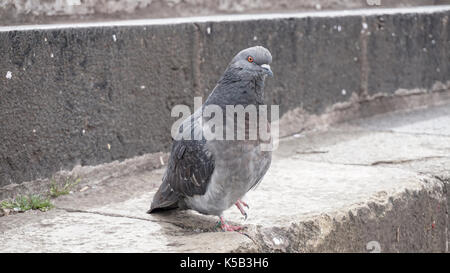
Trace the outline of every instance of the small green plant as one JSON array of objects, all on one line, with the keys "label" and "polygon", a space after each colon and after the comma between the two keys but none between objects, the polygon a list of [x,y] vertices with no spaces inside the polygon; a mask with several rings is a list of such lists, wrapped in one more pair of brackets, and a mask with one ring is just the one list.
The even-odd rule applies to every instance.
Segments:
[{"label": "small green plant", "polygon": [[63,195],[69,194],[72,189],[80,182],[80,179],[79,178],[75,179],[71,178],[67,178],[65,183],[64,186],[61,187],[56,184],[55,180],[52,180],[49,192],[51,197],[55,198],[60,196]]},{"label": "small green plant", "polygon": [[53,207],[53,205],[50,201],[49,198],[45,198],[39,195],[31,195],[25,196],[21,195],[16,197],[15,199],[9,200],[5,200],[0,202],[0,209],[11,209],[16,211],[23,212],[29,210],[37,210],[46,211]]},{"label": "small green plant", "polygon": [[12,199],[0,201],[0,209],[6,209],[13,210],[17,212],[23,212],[29,210],[37,210],[46,211],[54,207],[49,198],[53,198],[70,193],[71,190],[80,182],[80,178],[67,178],[63,186],[58,185],[55,180],[51,181],[49,192],[45,194],[45,197],[38,195],[34,194],[28,195],[20,195]]}]

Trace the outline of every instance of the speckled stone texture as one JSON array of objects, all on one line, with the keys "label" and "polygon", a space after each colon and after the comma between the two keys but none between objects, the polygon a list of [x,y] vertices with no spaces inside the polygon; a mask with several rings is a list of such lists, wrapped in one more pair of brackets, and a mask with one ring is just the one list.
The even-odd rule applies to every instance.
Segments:
[{"label": "speckled stone texture", "polygon": [[[272,16],[232,16],[175,20],[169,19],[69,25],[0,27],[0,186],[48,178],[61,170],[71,171],[77,165],[85,166],[123,160],[144,154],[168,151],[171,142],[170,131],[171,125],[176,119],[171,117],[170,112],[173,106],[179,104],[193,105],[193,96],[207,96],[233,55],[243,48],[255,45],[262,45],[270,49],[274,57],[272,67],[275,77],[267,80],[266,92],[267,104],[279,104],[282,118],[292,114],[296,117],[279,130],[284,136],[322,123],[321,115],[328,114],[328,121],[372,115],[404,107],[403,101],[392,104],[383,103],[365,112],[363,101],[419,91],[423,93],[447,90],[449,79],[448,63],[449,49],[448,6],[391,10],[340,11]],[[320,117],[305,120],[305,116]]]},{"label": "speckled stone texture", "polygon": [[82,181],[72,193],[53,200],[56,208],[47,212],[29,212],[0,217],[0,252],[296,252],[448,252],[448,224],[447,214],[449,201],[448,186],[450,179],[450,103],[442,106],[408,112],[399,112],[350,122],[321,131],[300,134],[282,141],[278,150],[274,153],[273,164],[261,184],[243,199],[250,205],[248,220],[244,221],[242,216],[234,206],[225,212],[225,216],[231,223],[244,225],[244,233],[216,231],[217,217],[200,215],[192,211],[175,211],[159,214],[145,214],[161,181],[164,168],[154,170],[138,169],[123,175],[107,173],[108,168],[127,169],[140,161],[105,164],[99,167],[75,171]]}]

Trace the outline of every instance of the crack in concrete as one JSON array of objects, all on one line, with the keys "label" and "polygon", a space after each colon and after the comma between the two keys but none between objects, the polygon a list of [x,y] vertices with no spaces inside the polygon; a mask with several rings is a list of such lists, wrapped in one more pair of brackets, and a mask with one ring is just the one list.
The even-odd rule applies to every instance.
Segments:
[{"label": "crack in concrete", "polygon": [[330,152],[327,150],[308,150],[310,151],[306,150],[308,151],[296,151],[296,154],[302,154],[306,155],[311,154],[324,154]]},{"label": "crack in concrete", "polygon": [[373,130],[367,129],[363,129],[366,131],[373,132],[386,133],[401,134],[405,135],[422,136],[431,136],[446,137],[450,138],[450,135],[446,134],[442,134],[426,133],[410,132],[406,132],[391,130],[379,130],[377,129]]},{"label": "crack in concrete", "polygon": [[374,166],[384,164],[388,165],[389,164],[395,165],[396,164],[400,164],[412,162],[416,161],[420,161],[432,159],[450,158],[450,157],[446,156],[428,156],[426,157],[417,158],[413,159],[395,160],[382,160],[373,162],[368,166]]},{"label": "crack in concrete", "polygon": [[[250,237],[250,234],[242,232],[237,232],[240,234],[250,239],[258,250],[259,246],[258,242],[257,244],[256,238],[255,240],[251,235]],[[258,234],[257,232],[256,234]]]},{"label": "crack in concrete", "polygon": [[200,80],[201,70],[200,66],[201,64],[201,56],[202,44],[200,40],[200,35],[202,35],[201,30],[201,28],[199,24],[194,22],[193,24],[194,28],[192,45],[192,63],[191,63],[193,82],[193,87],[195,96],[199,96],[202,97],[203,95],[202,84]]},{"label": "crack in concrete", "polygon": [[145,218],[133,216],[124,215],[122,214],[112,213],[93,211],[85,210],[68,208],[60,207],[56,207],[56,209],[64,210],[65,211],[71,213],[81,213],[94,214],[109,217],[113,217],[126,218],[130,219],[139,220],[157,223],[164,223],[173,225],[180,228],[184,230],[190,231],[190,229],[185,226],[181,224],[168,221],[156,220]]},{"label": "crack in concrete", "polygon": [[372,162],[367,164],[361,163],[350,163],[336,162],[328,161],[325,163],[338,165],[359,166],[368,166],[366,167],[381,165],[385,164],[386,165],[391,165],[402,164],[411,162],[427,160],[432,159],[450,158],[450,156],[426,156],[428,157],[415,158],[411,159],[389,160],[381,160]]},{"label": "crack in concrete", "polygon": [[[360,79],[360,91],[358,95],[359,95],[364,98],[368,98],[369,96],[368,84],[369,82],[369,73],[368,48],[368,35],[365,33],[367,32],[364,28],[363,30],[360,34],[359,39],[359,41],[361,45],[361,51],[360,72],[361,70]],[[362,16],[362,20],[361,24],[363,25],[367,25],[367,23],[366,16]]]},{"label": "crack in concrete", "polygon": [[[146,218],[132,216],[122,215],[123,214],[110,213],[94,211],[83,210],[79,209],[66,208],[62,207],[56,207],[56,209],[58,209],[63,210],[70,213],[85,213],[94,214],[111,217],[119,217],[146,221],[155,222],[160,223],[158,222],[163,222],[165,221],[158,221]],[[165,222],[167,223],[169,223],[170,222]]]},{"label": "crack in concrete", "polygon": [[445,245],[445,253],[448,253],[449,251],[449,237],[450,235],[448,231],[449,221],[448,210],[449,212],[450,203],[448,199],[448,190],[447,188],[450,183],[450,178],[441,177],[438,175],[432,175],[432,176],[443,184],[443,195],[446,196],[447,200],[447,207],[445,213],[445,234],[447,234]]},{"label": "crack in concrete", "polygon": [[[124,214],[111,213],[95,211],[76,209],[61,207],[56,207],[56,209],[62,210],[66,212],[73,213],[79,213],[94,214],[109,217],[115,217],[132,219],[145,221],[157,223],[163,223],[170,224],[177,227],[182,229],[185,231],[191,232],[194,230],[190,227],[186,226],[181,223],[176,223],[168,221],[158,220],[154,220],[146,218],[133,216],[123,215]],[[256,243],[251,237],[249,234],[245,233],[238,232],[238,233],[251,239],[256,246]],[[214,232],[211,230],[202,230],[202,232]]]}]

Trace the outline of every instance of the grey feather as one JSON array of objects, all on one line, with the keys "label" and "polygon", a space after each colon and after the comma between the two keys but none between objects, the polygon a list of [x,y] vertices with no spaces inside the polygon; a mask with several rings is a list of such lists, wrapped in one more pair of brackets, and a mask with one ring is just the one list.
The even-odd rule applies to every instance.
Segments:
[{"label": "grey feather", "polygon": [[[174,140],[167,168],[161,185],[153,199],[149,213],[160,210],[177,208],[186,209],[193,209],[205,214],[220,215],[260,182],[269,168],[272,156],[270,151],[262,151],[260,147],[262,140],[207,140],[203,138],[199,140]],[[271,63],[272,57],[269,51],[262,47],[258,46],[243,50],[234,57],[216,86],[205,102],[202,109],[209,105],[217,105],[225,110],[225,105],[259,105],[264,104],[264,82],[267,75],[272,73],[267,65]],[[207,121],[198,110],[181,124],[181,128],[190,131],[193,136],[203,125]],[[224,125],[236,121],[224,119]],[[252,62],[249,62],[248,56],[252,56]],[[268,127],[266,123],[257,125]]]}]

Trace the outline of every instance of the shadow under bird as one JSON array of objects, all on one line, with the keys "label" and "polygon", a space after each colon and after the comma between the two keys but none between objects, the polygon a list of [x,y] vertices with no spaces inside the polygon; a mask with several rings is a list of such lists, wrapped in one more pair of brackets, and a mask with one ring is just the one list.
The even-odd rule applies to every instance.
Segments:
[{"label": "shadow under bird", "polygon": [[[193,209],[203,214],[219,216],[222,230],[227,231],[235,231],[243,228],[239,226],[233,226],[226,223],[222,215],[223,211],[235,204],[242,214],[247,217],[244,207],[249,208],[247,204],[241,200],[244,195],[261,181],[269,168],[272,156],[271,150],[262,149],[260,145],[272,141],[262,140],[259,136],[254,139],[248,139],[249,116],[245,116],[245,139],[221,140],[217,139],[209,140],[204,137],[193,137],[189,140],[185,138],[175,138],[167,168],[162,180],[162,184],[154,196],[149,213],[172,209]],[[271,53],[265,48],[261,46],[255,46],[241,51],[233,58],[215,87],[203,105],[180,125],[180,129],[187,130],[192,134],[203,133],[208,120],[201,112],[210,105],[216,105],[225,111],[227,105],[246,107],[253,104],[258,110],[260,105],[264,105],[264,82],[267,75],[273,76],[270,66],[272,59]],[[238,121],[235,115],[231,119],[227,116],[223,118],[225,128]],[[263,123],[260,119],[257,126],[270,130],[268,122]],[[235,123],[232,127],[235,135],[240,125]],[[183,134],[179,129],[178,133]]]}]

